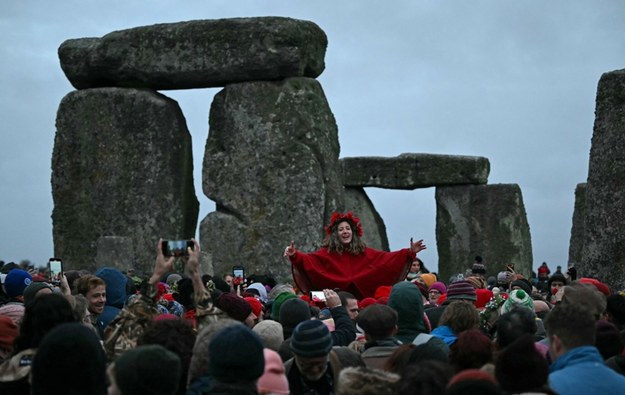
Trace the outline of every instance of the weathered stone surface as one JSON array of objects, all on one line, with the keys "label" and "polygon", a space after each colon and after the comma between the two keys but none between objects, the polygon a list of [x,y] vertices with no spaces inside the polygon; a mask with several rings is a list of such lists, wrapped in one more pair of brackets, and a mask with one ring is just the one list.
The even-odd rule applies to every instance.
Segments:
[{"label": "weathered stone surface", "polygon": [[483,157],[425,154],[404,153],[396,157],[350,157],[341,159],[344,185],[355,187],[376,187],[392,189],[405,189],[409,190],[428,187],[461,184],[483,184],[487,183],[490,167],[488,159]]},{"label": "weathered stone surface", "polygon": [[623,289],[625,285],[625,193],[625,137],[625,69],[603,74],[599,82],[596,100],[595,120],[590,155],[586,194],[586,211],[582,260],[577,272],[583,276],[597,277],[615,289]]},{"label": "weathered stone surface", "polygon": [[233,264],[245,264],[248,273],[272,272],[279,279],[291,279],[290,265],[283,260],[284,247],[293,240],[299,249],[309,252],[319,246],[323,236],[323,227],[332,211],[343,207],[343,188],[338,164],[339,147],[336,123],[320,85],[316,80],[307,78],[293,78],[277,82],[262,81],[229,85],[215,96],[210,113],[210,130],[205,152],[203,172],[203,190],[208,197],[216,202],[217,211],[208,215],[203,221],[200,229],[202,248],[212,255],[215,274],[230,272]]},{"label": "weathered stone surface", "polygon": [[133,268],[134,258],[134,244],[132,239],[128,237],[108,236],[105,236],[98,238],[97,242],[95,262],[96,267],[114,267],[122,271],[126,271],[131,268]]},{"label": "weathered stone surface", "polygon": [[515,184],[496,184],[492,185],[477,185],[438,187],[436,191],[437,214],[436,229],[437,246],[439,259],[439,270],[442,280],[447,281],[450,276],[456,273],[464,273],[466,269],[470,269],[476,255],[482,256],[485,261],[488,275],[494,275],[505,268],[506,263],[514,263],[516,271],[529,278],[533,262],[530,232],[520,188]]},{"label": "weathered stone surface", "polygon": [[584,224],[586,205],[586,183],[581,183],[576,185],[575,194],[575,200],[570,241],[568,261],[568,265],[577,267],[582,260],[583,247],[584,243]]},{"label": "weathered stone surface", "polygon": [[291,77],[303,76],[315,78],[321,74],[325,66],[324,59],[327,42],[326,34],[313,22],[281,17],[258,17],[194,21],[146,26],[112,32],[100,38],[71,39],[63,42],[58,51],[62,69],[74,87],[78,89],[113,86],[120,87],[149,88],[158,90],[199,88],[224,86],[229,83],[259,80],[275,80]]},{"label": "weathered stone surface", "polygon": [[199,205],[193,187],[191,140],[184,118],[176,102],[154,91],[117,88],[102,88],[71,92],[61,102],[57,116],[57,129],[52,160],[53,228],[55,256],[63,258],[69,268],[94,268],[98,238],[105,236],[127,237],[133,240],[135,261],[131,263],[138,270],[151,271],[154,264],[156,244],[159,238],[191,238],[195,233]]},{"label": "weathered stone surface", "polygon": [[389,251],[389,245],[384,222],[363,188],[348,188],[345,188],[345,211],[353,211],[356,216],[360,218],[363,229],[363,241],[370,247],[381,250]]}]

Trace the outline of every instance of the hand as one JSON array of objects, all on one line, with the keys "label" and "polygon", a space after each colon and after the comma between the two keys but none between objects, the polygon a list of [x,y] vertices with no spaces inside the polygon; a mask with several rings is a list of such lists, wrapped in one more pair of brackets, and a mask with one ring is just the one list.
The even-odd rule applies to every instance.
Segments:
[{"label": "hand", "polygon": [[155,264],[154,271],[149,281],[153,285],[158,283],[163,275],[169,271],[173,270],[173,266],[175,259],[174,257],[170,257],[166,258],[163,254],[162,247],[162,239],[159,239],[156,247],[156,251],[157,255]]},{"label": "hand", "polygon": [[324,289],[323,292],[326,299],[326,306],[331,309],[335,307],[341,306],[341,303],[340,298],[336,292],[332,290],[328,289]]},{"label": "hand", "polygon": [[294,241],[292,241],[290,245],[286,247],[284,253],[284,257],[292,257],[296,252]]},{"label": "hand", "polygon": [[190,274],[199,273],[200,269],[200,248],[199,244],[195,239],[191,239],[194,245],[193,249],[192,247],[187,247],[188,258],[187,256],[186,260],[185,268]]},{"label": "hand", "polygon": [[425,244],[424,245],[423,240],[420,240],[414,243],[412,237],[410,240],[410,249],[412,252],[416,254],[421,251],[426,249],[427,248]]},{"label": "hand", "polygon": [[71,294],[71,290],[68,283],[66,276],[62,272],[58,275],[60,279],[59,283],[59,287],[62,293],[62,294],[66,295]]}]

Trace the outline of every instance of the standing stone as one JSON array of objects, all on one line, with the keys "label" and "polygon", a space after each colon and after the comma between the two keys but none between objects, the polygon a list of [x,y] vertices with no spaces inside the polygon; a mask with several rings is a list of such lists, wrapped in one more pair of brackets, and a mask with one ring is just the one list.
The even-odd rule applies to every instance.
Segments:
[{"label": "standing stone", "polygon": [[614,289],[623,289],[625,285],[625,193],[625,115],[625,69],[603,74],[599,82],[596,100],[595,120],[592,141],[586,193],[586,214],[584,228],[584,244],[581,264],[578,269],[578,273],[583,276],[595,277],[607,283]]},{"label": "standing stone", "polygon": [[124,272],[133,267],[134,260],[134,245],[133,240],[129,237],[107,236],[102,236],[97,241],[95,263],[97,268],[106,267],[113,267]]},{"label": "standing stone", "polygon": [[338,160],[339,148],[337,127],[321,86],[316,80],[307,78],[291,78],[277,82],[262,81],[229,85],[215,96],[210,113],[210,130],[205,152],[203,172],[203,190],[208,197],[216,202],[216,210],[203,220],[200,229],[202,248],[211,254],[215,275],[231,272],[233,265],[244,265],[248,274],[270,272],[280,279],[291,280],[290,264],[283,258],[284,248],[293,240],[298,249],[306,252],[318,248],[323,237],[323,227],[333,211],[343,207],[343,190]]},{"label": "standing stone", "polygon": [[360,219],[363,229],[363,240],[368,247],[374,248],[380,250],[389,251],[389,245],[384,221],[377,211],[363,188],[351,188],[347,187],[345,190],[345,211],[351,211]]},{"label": "standing stone", "polygon": [[195,233],[199,205],[193,187],[191,139],[183,116],[176,102],[154,91],[116,88],[102,88],[71,92],[61,102],[57,116],[57,130],[52,160],[53,230],[55,256],[62,258],[69,268],[93,269],[98,239],[103,236],[127,237],[133,240],[135,260],[131,263],[136,269],[149,272],[153,269],[156,245],[159,238],[191,238]]},{"label": "standing stone", "polygon": [[515,184],[496,184],[440,187],[436,188],[437,217],[436,224],[436,233],[440,275],[444,282],[457,273],[462,273],[471,268],[475,256],[479,255],[484,258],[488,275],[494,275],[505,268],[507,263],[514,263],[516,271],[529,278],[532,267],[532,253],[530,233],[520,187]]},{"label": "standing stone", "polygon": [[58,51],[62,69],[73,86],[78,89],[112,86],[139,88],[150,88],[155,90],[218,87],[231,83],[258,80],[275,80],[291,77],[303,76],[315,78],[321,74],[325,67],[324,58],[327,45],[327,38],[324,32],[313,22],[281,17],[257,17],[194,21],[153,25],[112,32],[100,38],[87,38],[66,40],[60,47]]},{"label": "standing stone", "polygon": [[575,199],[571,233],[569,249],[568,264],[570,266],[574,266],[577,268],[582,261],[582,257],[584,241],[584,223],[586,207],[586,183],[579,183],[575,190]]}]

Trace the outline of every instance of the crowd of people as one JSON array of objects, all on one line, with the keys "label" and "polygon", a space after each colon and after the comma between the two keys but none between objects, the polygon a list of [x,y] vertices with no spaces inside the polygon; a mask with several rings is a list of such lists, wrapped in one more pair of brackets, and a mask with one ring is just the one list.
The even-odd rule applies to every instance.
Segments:
[{"label": "crowd of people", "polygon": [[[517,273],[513,264],[504,265],[496,276],[487,277],[487,263],[477,255],[464,272],[445,280],[430,272],[416,254],[425,247],[420,241],[399,252],[382,254],[365,249],[349,252],[348,244],[361,232],[354,216],[337,216],[329,226],[328,236],[336,235],[347,250],[305,254],[296,250],[292,242],[283,253],[293,266],[294,281],[278,282],[268,274],[234,277],[232,273],[212,277],[200,272],[198,243],[187,250],[188,258],[165,257],[158,241],[154,271],[145,276],[111,267],[101,268],[94,273],[71,270],[51,279],[46,270],[8,262],[0,267],[0,394],[343,394],[625,394],[625,291],[611,289],[598,279],[576,278],[575,270],[557,270],[552,274],[545,262],[534,275]],[[396,269],[377,285],[375,280],[351,274],[354,265],[375,265],[379,258]],[[329,282],[336,274],[321,276],[314,271],[327,270],[333,264],[341,265],[341,282]],[[367,254],[357,260],[333,262],[332,254]],[[184,272],[174,271],[176,259],[183,259]],[[310,296],[320,280],[322,293]],[[350,235],[345,235],[345,222],[350,226]],[[369,269],[378,278],[379,270]]]}]

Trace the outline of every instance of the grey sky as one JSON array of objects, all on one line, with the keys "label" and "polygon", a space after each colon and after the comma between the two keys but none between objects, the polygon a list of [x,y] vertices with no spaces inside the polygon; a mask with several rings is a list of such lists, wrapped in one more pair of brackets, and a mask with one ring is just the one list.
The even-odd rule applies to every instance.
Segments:
[{"label": "grey sky", "polygon": [[[597,83],[603,72],[625,68],[625,3],[621,0],[593,2],[564,0],[511,2],[495,1],[293,1],[54,1],[3,1],[0,6],[0,117],[2,122],[0,166],[0,259],[17,261],[26,258],[43,265],[52,254],[50,163],[55,130],[56,110],[61,99],[73,89],[60,69],[56,49],[65,39],[100,36],[112,31],[150,24],[198,19],[277,15],[309,20],[318,24],[327,34],[326,70],[319,78],[337,120],[342,156],[393,156],[406,152],[476,155],[489,158],[491,165],[490,183],[517,183],[521,187],[531,229],[535,268],[543,261],[566,266],[575,184],[586,181]],[[424,238],[430,248],[421,254],[428,267],[436,269],[434,190],[398,191],[367,189],[370,197],[385,220],[392,250],[406,246],[410,237]],[[208,130],[208,109],[216,89],[161,92],[179,101],[193,138],[196,191],[201,205],[200,220],[215,207],[201,192],[201,162]]]}]

